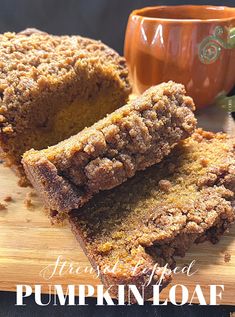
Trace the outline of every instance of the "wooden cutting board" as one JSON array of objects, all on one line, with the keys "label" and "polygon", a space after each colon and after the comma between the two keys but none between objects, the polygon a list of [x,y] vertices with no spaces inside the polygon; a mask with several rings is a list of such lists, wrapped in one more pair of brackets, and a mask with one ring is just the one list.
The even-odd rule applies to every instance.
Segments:
[{"label": "wooden cutting board", "polygon": [[[87,284],[96,285],[101,283],[92,273],[84,272],[86,268],[90,268],[89,262],[70,230],[68,225],[60,226],[51,226],[50,222],[43,210],[40,200],[35,196],[31,198],[32,202],[32,206],[26,206],[25,201],[26,195],[32,190],[28,188],[20,188],[17,184],[17,179],[11,170],[0,164],[0,203],[7,196],[12,195],[13,202],[7,202],[7,210],[0,210],[0,290],[15,291],[17,284],[27,284],[31,285],[42,284],[43,292],[48,293],[48,285],[59,284],[66,288],[68,284]],[[199,271],[190,277],[182,274],[175,275],[173,283],[164,290],[161,295],[162,299],[167,298],[169,287],[175,284],[184,284],[188,289],[191,295],[196,284],[200,284],[207,299],[209,295],[209,284],[224,284],[225,289],[221,303],[226,304],[235,304],[235,224],[229,232],[225,234],[217,245],[213,245],[207,242],[202,244],[193,246],[184,258],[179,258],[177,261],[178,266],[182,266],[196,260],[195,268]],[[40,273],[46,266],[54,264],[59,255],[66,262],[73,265],[74,268],[80,267],[80,273],[76,274],[69,274],[68,272],[61,276],[57,274],[50,280],[44,279]],[[203,112],[203,115],[198,114],[199,120],[202,126],[207,126],[209,121],[210,129],[216,130],[222,124],[220,115],[215,118],[212,113]],[[225,262],[225,254],[231,254],[231,258],[229,262]]]}]

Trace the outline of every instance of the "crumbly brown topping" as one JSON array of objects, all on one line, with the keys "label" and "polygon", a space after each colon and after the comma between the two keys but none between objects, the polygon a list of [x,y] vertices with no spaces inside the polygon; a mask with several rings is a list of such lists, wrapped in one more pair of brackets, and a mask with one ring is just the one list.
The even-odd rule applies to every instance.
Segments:
[{"label": "crumbly brown topping", "polygon": [[165,180],[163,179],[159,181],[159,186],[160,190],[167,192],[169,192],[171,187],[171,182],[169,180]]},{"label": "crumbly brown topping", "polygon": [[33,33],[29,36],[22,33],[17,34],[13,33],[0,34],[0,113],[2,117],[9,107],[16,107],[29,98],[33,98],[40,93],[41,90],[54,88],[53,86],[76,73],[78,64],[84,59],[90,58],[91,53],[94,63],[102,63],[117,69],[121,78],[127,78],[127,72],[125,66],[125,60],[119,56],[116,52],[109,48],[101,42],[78,36],[57,36],[44,33]]}]

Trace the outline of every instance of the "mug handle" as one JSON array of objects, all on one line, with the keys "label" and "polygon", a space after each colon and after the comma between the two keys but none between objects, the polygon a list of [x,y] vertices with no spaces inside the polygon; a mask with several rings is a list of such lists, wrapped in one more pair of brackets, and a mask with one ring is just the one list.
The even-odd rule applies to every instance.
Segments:
[{"label": "mug handle", "polygon": [[215,101],[215,104],[223,108],[228,112],[235,112],[235,95],[231,96],[226,96],[226,94],[227,93],[223,92],[222,93],[218,95]]},{"label": "mug handle", "polygon": [[[226,96],[226,94],[227,93],[223,92],[222,93],[218,95],[215,101],[215,104],[222,107],[223,108],[228,112],[235,112],[235,95],[231,96]],[[228,48],[234,49],[235,47],[235,27],[234,27],[229,30],[228,41]]]},{"label": "mug handle", "polygon": [[235,27],[234,27],[230,29],[229,32],[228,40],[228,44],[230,47],[231,48],[235,48]]}]

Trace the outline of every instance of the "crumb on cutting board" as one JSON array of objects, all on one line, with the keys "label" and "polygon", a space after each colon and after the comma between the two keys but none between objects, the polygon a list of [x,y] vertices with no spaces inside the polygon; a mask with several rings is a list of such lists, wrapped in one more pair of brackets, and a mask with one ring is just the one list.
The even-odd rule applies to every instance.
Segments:
[{"label": "crumb on cutting board", "polygon": [[33,206],[32,200],[28,198],[25,198],[24,203],[25,207],[28,209]]},{"label": "crumb on cutting board", "polygon": [[31,190],[28,194],[28,197],[36,197],[37,196],[36,192],[32,190],[32,192]]},{"label": "crumb on cutting board", "polygon": [[224,262],[226,263],[230,262],[231,258],[231,254],[227,252],[225,252],[224,257]]},{"label": "crumb on cutting board", "polygon": [[19,187],[25,187],[29,186],[29,184],[28,180],[25,176],[21,176],[17,183]]},{"label": "crumb on cutting board", "polygon": [[29,209],[29,208],[34,206],[34,205],[31,198],[30,191],[28,194],[27,192],[24,200],[24,204],[27,209]]},{"label": "crumb on cutting board", "polygon": [[12,202],[13,200],[13,199],[11,195],[7,195],[3,200],[6,202]]},{"label": "crumb on cutting board", "polygon": [[6,204],[4,204],[0,202],[0,212],[2,210],[6,210],[7,208]]}]

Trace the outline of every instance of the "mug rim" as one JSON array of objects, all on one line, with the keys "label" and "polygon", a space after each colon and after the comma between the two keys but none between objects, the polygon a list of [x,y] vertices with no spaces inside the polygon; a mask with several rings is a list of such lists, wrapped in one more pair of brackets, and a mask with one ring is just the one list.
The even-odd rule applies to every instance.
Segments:
[{"label": "mug rim", "polygon": [[[225,22],[235,20],[235,7],[225,6],[203,5],[162,5],[158,6],[149,6],[134,10],[131,13],[131,17],[135,17],[146,20],[152,21],[179,22],[186,23],[190,22],[191,23],[203,23],[218,22],[220,21]],[[234,12],[234,16],[228,17],[217,18],[209,19],[192,19],[172,18],[150,17],[143,14],[144,12],[159,9],[157,8],[162,9],[172,8],[170,9],[176,8],[178,9],[182,8],[183,9],[188,8],[186,9],[193,8],[201,8],[205,9],[208,8],[217,9],[219,8],[223,10]]]}]

